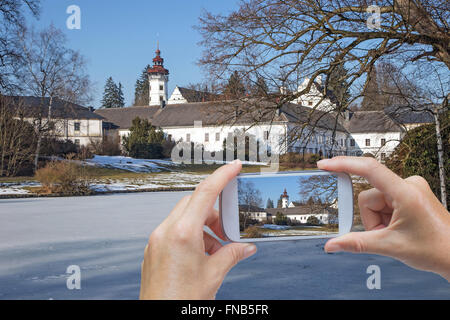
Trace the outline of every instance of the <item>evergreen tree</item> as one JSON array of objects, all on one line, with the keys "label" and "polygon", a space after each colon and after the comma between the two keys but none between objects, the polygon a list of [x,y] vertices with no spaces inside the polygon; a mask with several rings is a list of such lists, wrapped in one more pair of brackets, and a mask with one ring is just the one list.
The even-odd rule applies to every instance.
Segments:
[{"label": "evergreen tree", "polygon": [[106,82],[106,84],[104,90],[102,101],[102,108],[114,108],[115,104],[116,93],[118,89],[112,77],[109,77]]},{"label": "evergreen tree", "polygon": [[162,145],[165,140],[164,133],[155,127],[146,119],[141,119],[138,117],[133,120],[130,130],[130,135],[124,138],[123,145],[125,149],[131,157],[135,158],[152,159],[158,159],[163,157],[163,149]]},{"label": "evergreen tree", "polygon": [[272,200],[269,198],[268,198],[266,206],[266,208],[274,208],[274,204],[273,200]]},{"label": "evergreen tree", "polygon": [[109,77],[106,82],[103,95],[101,108],[121,108],[125,105],[122,87],[121,83],[118,85],[115,83],[112,77]]},{"label": "evergreen tree", "polygon": [[134,106],[145,106],[149,105],[149,83],[147,71],[150,66],[151,65],[147,65],[145,69],[142,72],[140,76],[136,81],[135,86],[135,93]]},{"label": "evergreen tree", "polygon": [[350,98],[350,93],[346,79],[348,78],[348,73],[343,63],[337,65],[330,75],[328,79],[328,87],[327,89],[331,90],[341,105],[347,104]]},{"label": "evergreen tree", "polygon": [[119,84],[117,88],[116,101],[116,108],[123,108],[125,105],[125,103],[122,84],[119,81]]},{"label": "evergreen tree", "polygon": [[286,225],[288,224],[288,220],[287,216],[283,215],[282,213],[278,212],[275,217],[274,222],[277,225]]},{"label": "evergreen tree", "polygon": [[281,195],[277,202],[277,208],[282,208],[282,195]]},{"label": "evergreen tree", "polygon": [[256,81],[252,88],[252,94],[258,96],[267,96],[269,92],[269,90],[266,82],[264,78],[260,76],[259,76]]},{"label": "evergreen tree", "polygon": [[245,86],[242,81],[237,71],[234,71],[231,75],[226,86],[224,90],[224,95],[225,95],[227,99],[236,99],[240,98],[244,96],[246,92]]}]

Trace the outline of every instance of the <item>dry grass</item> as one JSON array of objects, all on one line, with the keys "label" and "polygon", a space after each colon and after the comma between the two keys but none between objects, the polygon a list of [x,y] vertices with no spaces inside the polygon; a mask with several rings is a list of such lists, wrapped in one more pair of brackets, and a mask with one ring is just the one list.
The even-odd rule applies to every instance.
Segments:
[{"label": "dry grass", "polygon": [[50,194],[73,195],[88,195],[93,193],[89,186],[91,178],[84,166],[81,166],[72,162],[64,161],[56,161],[54,162],[49,162],[45,167],[38,170],[35,175],[35,179],[40,182],[42,186],[39,193]]}]

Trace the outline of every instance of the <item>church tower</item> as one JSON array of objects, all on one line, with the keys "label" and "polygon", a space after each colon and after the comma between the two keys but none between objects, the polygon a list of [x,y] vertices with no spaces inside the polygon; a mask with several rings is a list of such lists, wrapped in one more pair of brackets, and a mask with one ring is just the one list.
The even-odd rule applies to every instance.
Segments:
[{"label": "church tower", "polygon": [[284,192],[281,197],[282,201],[282,208],[288,208],[289,204],[289,197],[287,193],[287,191],[285,188]]},{"label": "church tower", "polygon": [[164,107],[168,100],[168,89],[167,85],[169,80],[169,70],[164,68],[164,60],[161,56],[161,52],[159,49],[159,43],[156,51],[156,56],[153,60],[153,66],[147,70],[148,75],[149,79],[149,106],[159,106]]}]

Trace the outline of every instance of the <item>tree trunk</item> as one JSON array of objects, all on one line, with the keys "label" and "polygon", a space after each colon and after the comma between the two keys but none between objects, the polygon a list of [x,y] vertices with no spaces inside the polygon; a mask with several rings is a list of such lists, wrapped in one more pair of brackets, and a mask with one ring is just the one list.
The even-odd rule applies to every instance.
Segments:
[{"label": "tree trunk", "polygon": [[40,152],[41,142],[42,139],[41,130],[37,130],[37,134],[38,138],[37,142],[35,155],[34,162],[34,171],[35,173],[38,169],[38,164]]},{"label": "tree trunk", "polygon": [[[438,158],[439,174],[441,194],[441,201],[444,207],[447,209],[447,194],[445,176],[444,160],[443,145],[440,127],[439,114],[439,108],[434,108],[433,116],[434,115],[436,133],[437,143]],[[442,105],[445,108],[448,103],[448,99],[446,97]]]}]

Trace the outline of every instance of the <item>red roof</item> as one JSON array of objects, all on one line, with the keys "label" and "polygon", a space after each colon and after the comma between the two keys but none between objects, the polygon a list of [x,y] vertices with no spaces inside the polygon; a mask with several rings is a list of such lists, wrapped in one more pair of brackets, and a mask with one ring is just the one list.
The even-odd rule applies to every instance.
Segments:
[{"label": "red roof", "polygon": [[167,75],[169,74],[169,70],[165,69],[163,65],[164,61],[164,59],[160,56],[161,52],[158,48],[155,53],[156,53],[156,57],[153,60],[153,67],[149,68],[147,71],[148,73],[155,74],[162,74]]},{"label": "red roof", "polygon": [[150,73],[159,73],[167,75],[169,74],[169,71],[162,66],[158,65],[154,65],[154,66],[148,69],[147,72]]}]

